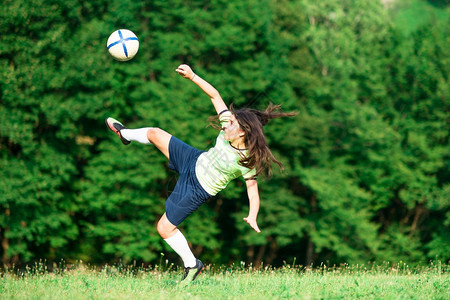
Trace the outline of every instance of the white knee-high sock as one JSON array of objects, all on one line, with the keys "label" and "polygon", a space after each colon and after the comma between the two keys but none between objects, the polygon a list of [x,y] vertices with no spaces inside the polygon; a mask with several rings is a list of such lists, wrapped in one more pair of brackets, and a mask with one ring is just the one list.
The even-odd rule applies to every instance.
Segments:
[{"label": "white knee-high sock", "polygon": [[182,259],[185,267],[195,267],[196,265],[196,259],[189,247],[189,246],[186,239],[179,229],[176,234],[170,238],[164,239],[169,245]]},{"label": "white knee-high sock", "polygon": [[147,131],[151,128],[149,127],[145,127],[147,128],[131,129],[123,129],[119,132],[122,136],[122,137],[129,141],[136,141],[143,144],[151,144],[147,137]]}]

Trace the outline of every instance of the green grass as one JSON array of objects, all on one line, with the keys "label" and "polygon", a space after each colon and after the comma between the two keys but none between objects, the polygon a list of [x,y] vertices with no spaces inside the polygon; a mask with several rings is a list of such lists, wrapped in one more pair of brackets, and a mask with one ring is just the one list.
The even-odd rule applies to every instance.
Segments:
[{"label": "green grass", "polygon": [[450,299],[450,290],[449,265],[441,265],[441,263],[413,269],[404,264],[392,267],[388,265],[352,266],[347,265],[331,268],[323,266],[312,270],[297,266],[293,267],[288,265],[280,269],[266,268],[255,270],[251,268],[207,268],[192,285],[185,289],[178,288],[178,281],[181,276],[181,270],[166,271],[159,268],[107,267],[100,269],[91,268],[84,265],[69,268],[57,269],[49,273],[43,265],[37,265],[24,271],[3,270],[0,285],[0,299],[181,299],[280,299],[284,298],[307,299],[347,299],[351,298],[376,299]]}]

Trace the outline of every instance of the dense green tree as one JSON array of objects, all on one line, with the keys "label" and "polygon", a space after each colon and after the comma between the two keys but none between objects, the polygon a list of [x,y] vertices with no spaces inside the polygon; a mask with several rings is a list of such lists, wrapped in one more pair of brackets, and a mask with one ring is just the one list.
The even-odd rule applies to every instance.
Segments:
[{"label": "dense green tree", "polygon": [[71,112],[78,114],[83,113],[61,100],[68,94],[58,86],[62,80],[60,67],[64,58],[74,54],[67,44],[59,42],[71,34],[71,28],[62,14],[71,10],[63,4],[56,1],[43,4],[42,1],[5,1],[1,14],[0,73],[1,105],[0,109],[1,163],[1,230],[3,262],[12,262],[26,261],[36,257],[55,258],[69,241],[77,237],[79,229],[72,220],[78,208],[74,200],[76,188],[72,185],[78,174],[77,157],[82,149],[77,143],[77,138],[80,134],[69,117]]},{"label": "dense green tree", "polygon": [[[298,159],[294,184],[302,186],[297,194],[309,203],[299,210],[311,224],[303,231],[307,239],[303,243],[306,265],[317,259],[344,260],[356,261],[394,257],[409,261],[423,261],[423,242],[428,239],[425,224],[430,211],[423,208],[423,203],[440,199],[439,210],[445,206],[445,189],[439,189],[437,181],[448,156],[448,100],[444,91],[448,85],[448,59],[442,51],[445,40],[437,24],[416,33],[418,45],[427,44],[427,48],[414,51],[416,45],[408,45],[409,37],[402,45],[402,34],[391,29],[388,17],[378,2],[327,1],[317,5],[303,0],[301,12],[306,15],[309,24],[283,27],[290,29],[283,35],[289,37],[296,27],[299,38],[290,55],[292,81],[296,94],[304,100],[300,137],[288,152]],[[421,149],[428,151],[422,158],[413,158],[417,163],[411,164],[410,147],[405,139],[408,135],[397,122],[405,122],[411,115],[395,104],[398,88],[403,87],[404,104],[412,105],[416,96],[414,80],[427,88],[427,96],[418,98],[420,114],[433,113],[430,136],[410,121],[410,134],[421,134]],[[445,238],[439,229],[435,235],[445,250]],[[342,206],[347,211],[354,209],[351,218],[338,209]],[[404,60],[400,60],[396,51],[406,51]],[[418,61],[415,67],[419,73],[411,72],[413,61]],[[329,226],[323,226],[327,219],[333,220]],[[432,135],[439,135],[440,140],[433,141]],[[303,50],[302,43],[308,47],[307,51]],[[417,125],[424,126],[423,118]],[[423,71],[434,74],[422,75]]]},{"label": "dense green tree", "polygon": [[[391,79],[387,87],[392,91],[389,100],[383,108],[389,116],[393,116],[391,122],[401,138],[400,148],[402,153],[394,173],[400,173],[391,181],[391,186],[396,186],[394,198],[396,202],[391,204],[391,208],[395,204],[398,218],[396,226],[409,237],[418,240],[415,244],[420,256],[428,252],[422,246],[431,240],[436,249],[428,253],[427,258],[432,259],[448,259],[449,240],[448,239],[448,216],[444,213],[450,205],[448,194],[448,181],[449,137],[450,127],[448,121],[450,109],[450,103],[448,90],[449,70],[449,56],[445,50],[448,46],[448,40],[444,37],[448,35],[448,19],[443,22],[433,22],[420,28],[408,38],[398,37],[398,45],[394,48],[391,65]],[[389,213],[387,209],[379,214],[384,218],[389,217]]]}]

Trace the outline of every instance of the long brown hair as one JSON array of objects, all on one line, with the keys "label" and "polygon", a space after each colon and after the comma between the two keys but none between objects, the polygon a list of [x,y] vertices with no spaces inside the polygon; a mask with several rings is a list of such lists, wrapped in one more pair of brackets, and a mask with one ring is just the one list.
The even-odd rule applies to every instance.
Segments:
[{"label": "long brown hair", "polygon": [[268,123],[270,119],[285,117],[290,116],[295,116],[298,112],[281,112],[281,105],[274,105],[271,102],[265,111],[247,108],[236,110],[231,105],[230,110],[234,115],[239,124],[241,129],[245,132],[244,141],[249,153],[242,157],[239,164],[250,169],[256,169],[256,175],[267,171],[268,176],[272,175],[271,162],[275,162],[282,170],[283,168],[282,163],[276,159],[269,148],[264,134],[263,127]]}]

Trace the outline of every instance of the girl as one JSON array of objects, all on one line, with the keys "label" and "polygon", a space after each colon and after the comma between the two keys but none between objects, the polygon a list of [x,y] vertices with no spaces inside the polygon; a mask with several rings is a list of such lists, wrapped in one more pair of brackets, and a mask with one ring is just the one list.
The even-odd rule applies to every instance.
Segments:
[{"label": "girl", "polygon": [[192,81],[202,89],[210,98],[218,115],[221,126],[215,147],[206,152],[198,150],[188,145],[161,129],[153,127],[134,129],[127,129],[118,121],[112,118],[106,118],[106,126],[119,136],[124,145],[134,141],[144,144],[154,144],[169,160],[169,167],[179,173],[179,178],[173,191],[166,201],[166,211],[162,216],[157,225],[157,230],[160,235],[183,260],[185,272],[182,282],[183,286],[194,280],[204,267],[203,263],[193,255],[184,236],[177,228],[180,223],[209,198],[215,195],[221,190],[225,188],[230,181],[240,176],[245,179],[249,201],[249,215],[244,219],[256,232],[260,232],[257,222],[260,201],[257,182],[257,175],[267,170],[270,175],[272,160],[282,168],[281,163],[273,156],[267,144],[262,127],[268,123],[269,119],[295,115],[295,113],[275,113],[281,106],[271,105],[264,111],[250,109],[238,110],[230,112],[216,89],[207,82],[193,72],[189,66],[182,64],[176,70],[181,76]]}]

